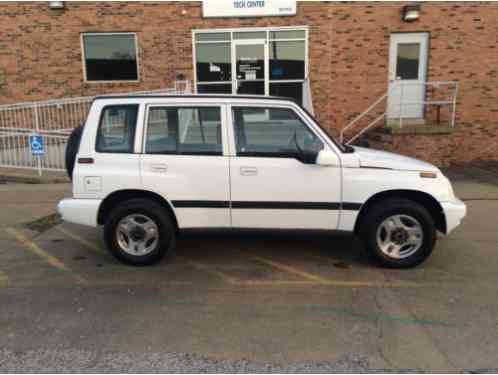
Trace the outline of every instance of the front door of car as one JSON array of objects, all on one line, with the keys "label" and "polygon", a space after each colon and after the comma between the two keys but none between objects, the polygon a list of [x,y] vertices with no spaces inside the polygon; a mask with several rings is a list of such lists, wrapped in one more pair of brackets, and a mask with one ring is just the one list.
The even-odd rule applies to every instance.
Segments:
[{"label": "front door of car", "polygon": [[312,130],[303,117],[290,107],[246,106],[233,105],[230,109],[234,142],[230,160],[231,204],[232,226],[236,228],[267,228],[336,229],[338,224],[340,195],[341,176],[340,167],[316,165],[316,156],[321,149],[330,147]]},{"label": "front door of car", "polygon": [[196,104],[188,105],[170,105],[156,104],[147,106],[143,146],[143,153],[141,157],[141,181],[145,189],[160,194],[173,205],[179,226],[183,228],[215,227],[221,228],[230,226],[229,192],[229,159],[226,155],[226,137],[222,123],[225,118],[225,106],[205,104],[201,105]]}]

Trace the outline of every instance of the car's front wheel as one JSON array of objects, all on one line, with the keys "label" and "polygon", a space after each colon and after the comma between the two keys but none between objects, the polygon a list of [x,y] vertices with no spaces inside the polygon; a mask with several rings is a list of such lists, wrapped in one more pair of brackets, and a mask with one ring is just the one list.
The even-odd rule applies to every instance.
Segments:
[{"label": "car's front wheel", "polygon": [[404,268],[413,267],[424,261],[431,253],[435,244],[436,236],[436,230],[433,218],[425,208],[416,202],[404,199],[390,199],[374,206],[369,209],[361,223],[362,236],[371,255],[385,266],[396,268]]},{"label": "car's front wheel", "polygon": [[165,208],[153,201],[145,199],[132,199],[121,204],[112,210],[104,226],[104,236],[107,247],[112,254],[123,262],[134,265],[145,265],[152,264],[158,261],[165,255],[173,250],[175,239],[175,229],[171,219],[165,209]]}]

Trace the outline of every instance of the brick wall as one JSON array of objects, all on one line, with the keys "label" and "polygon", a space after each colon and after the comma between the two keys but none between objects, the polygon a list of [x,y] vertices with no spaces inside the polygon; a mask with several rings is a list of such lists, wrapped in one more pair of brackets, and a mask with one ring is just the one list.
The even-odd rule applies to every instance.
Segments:
[{"label": "brick wall", "polygon": [[455,131],[451,134],[427,135],[398,135],[390,137],[384,144],[385,148],[440,164],[498,157],[498,4],[466,2],[456,3],[429,3],[423,3],[420,20],[413,23],[400,22],[400,9],[403,4],[393,3],[350,4],[338,3],[331,4],[333,52],[330,84],[332,88],[329,111],[330,121],[335,128],[339,128],[386,91],[388,71],[389,37],[392,32],[429,32],[428,81],[454,80],[459,81],[459,92]]},{"label": "brick wall", "polygon": [[[401,3],[370,3],[298,2],[298,15],[289,17],[202,19],[200,2],[131,3],[86,3],[66,2],[64,11],[48,10],[48,2],[34,3],[0,3],[0,104],[43,99],[170,87],[178,72],[192,80],[192,52],[191,29],[234,27],[279,26],[309,26],[309,67],[315,111],[320,122],[334,135],[354,116],[387,90],[389,38],[391,32],[430,32],[430,46],[428,80],[458,80],[460,85],[456,130],[450,135],[396,135],[385,141],[385,148],[441,164],[478,159],[498,158],[498,13],[498,3],[423,3],[420,21],[404,24],[400,19]],[[81,57],[80,32],[120,32],[125,31],[138,32],[140,83],[84,83]]]}]

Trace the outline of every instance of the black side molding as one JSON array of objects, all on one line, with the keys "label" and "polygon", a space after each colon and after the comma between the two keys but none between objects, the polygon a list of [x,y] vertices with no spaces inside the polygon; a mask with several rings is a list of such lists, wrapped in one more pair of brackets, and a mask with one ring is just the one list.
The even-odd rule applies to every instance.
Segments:
[{"label": "black side molding", "polygon": [[[360,209],[362,205],[361,203],[345,202],[342,203],[338,202],[296,202],[274,201],[233,201],[231,204],[231,208],[236,209],[284,209],[307,210],[339,210],[342,208],[343,210],[356,211]],[[171,202],[175,208],[230,208],[230,201],[224,201],[192,200],[175,200]]]}]

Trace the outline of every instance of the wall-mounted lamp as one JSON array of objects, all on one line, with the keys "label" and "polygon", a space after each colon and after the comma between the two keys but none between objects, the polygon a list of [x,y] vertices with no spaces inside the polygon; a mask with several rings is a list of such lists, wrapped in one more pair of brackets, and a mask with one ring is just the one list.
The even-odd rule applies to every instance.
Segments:
[{"label": "wall-mounted lamp", "polygon": [[56,10],[60,10],[64,9],[65,6],[64,1],[49,1],[48,3],[49,9]]},{"label": "wall-mounted lamp", "polygon": [[401,13],[401,17],[402,21],[407,22],[412,22],[418,20],[420,16],[420,12],[421,8],[420,4],[411,4],[403,6]]}]

